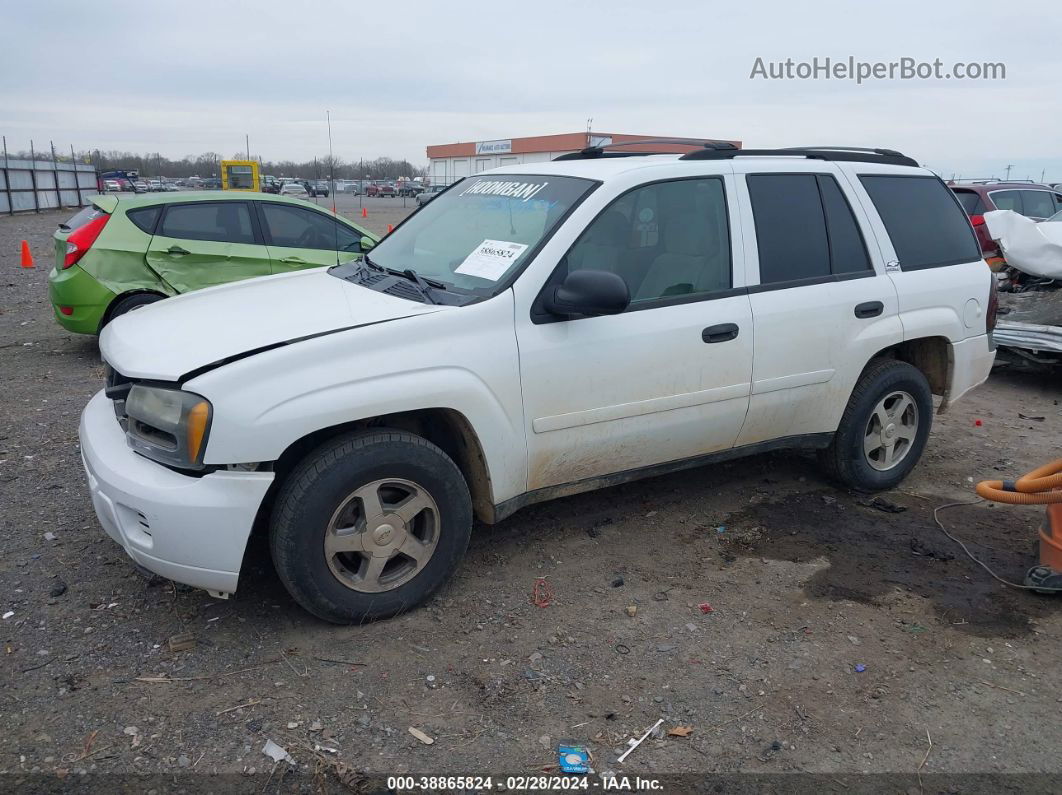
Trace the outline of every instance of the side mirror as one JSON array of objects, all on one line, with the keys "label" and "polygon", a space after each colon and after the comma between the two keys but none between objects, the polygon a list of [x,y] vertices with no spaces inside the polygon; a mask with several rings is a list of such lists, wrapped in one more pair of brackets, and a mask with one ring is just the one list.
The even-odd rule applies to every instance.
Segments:
[{"label": "side mirror", "polygon": [[624,280],[618,275],[609,271],[595,270],[578,270],[568,274],[563,283],[548,292],[544,301],[544,307],[549,313],[557,315],[573,315],[594,316],[619,314],[627,308],[630,302],[629,290]]},{"label": "side mirror", "polygon": [[375,241],[371,238],[367,236],[362,236],[360,240],[360,246],[362,252],[366,252],[372,249],[376,245]]}]

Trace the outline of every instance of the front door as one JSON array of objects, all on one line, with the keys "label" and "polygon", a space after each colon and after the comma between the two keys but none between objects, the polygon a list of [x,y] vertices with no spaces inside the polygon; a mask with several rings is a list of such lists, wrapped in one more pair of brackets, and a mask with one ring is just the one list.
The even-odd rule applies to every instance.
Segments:
[{"label": "front door", "polygon": [[564,318],[535,313],[516,319],[528,449],[528,491],[694,457],[732,447],[748,407],[752,362],[752,315],[740,276],[735,282],[728,210],[723,176],[658,182],[631,190],[609,205],[588,227],[566,255],[549,281],[552,286],[576,269],[610,270],[624,277],[633,298],[628,310],[616,316]]},{"label": "front door", "polygon": [[147,265],[178,293],[269,274],[270,266],[268,254],[256,235],[248,203],[244,201],[210,201],[166,205],[163,216],[146,254]]},{"label": "front door", "polygon": [[281,273],[313,267],[330,266],[349,261],[362,253],[360,237],[350,228],[323,212],[280,202],[259,202],[260,215],[273,273]]}]

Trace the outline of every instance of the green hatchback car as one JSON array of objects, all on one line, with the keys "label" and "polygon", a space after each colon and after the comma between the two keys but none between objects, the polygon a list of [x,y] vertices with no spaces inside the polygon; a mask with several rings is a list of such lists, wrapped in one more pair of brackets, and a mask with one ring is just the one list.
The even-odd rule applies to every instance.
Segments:
[{"label": "green hatchback car", "polygon": [[49,293],[57,322],[74,333],[97,334],[112,319],[139,306],[193,290],[249,278],[335,264],[356,259],[378,242],[378,238],[342,217],[304,201],[269,194],[240,192],[236,193],[178,193],[123,197],[102,194],[55,231],[56,266],[49,274]]}]

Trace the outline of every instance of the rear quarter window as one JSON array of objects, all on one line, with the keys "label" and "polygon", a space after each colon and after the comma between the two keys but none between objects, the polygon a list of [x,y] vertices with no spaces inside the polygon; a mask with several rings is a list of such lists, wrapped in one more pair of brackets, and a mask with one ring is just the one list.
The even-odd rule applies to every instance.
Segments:
[{"label": "rear quarter window", "polygon": [[161,212],[161,206],[154,206],[134,209],[126,212],[127,218],[142,231],[150,235],[154,233],[157,221]]},{"label": "rear quarter window", "polygon": [[937,177],[908,175],[860,175],[860,179],[879,214],[890,237],[902,271],[952,265],[981,259],[980,249],[968,218],[952,192]]},{"label": "rear quarter window", "polygon": [[953,192],[968,215],[972,215],[983,214],[986,210],[984,203],[980,195],[976,191],[966,190],[954,190]]}]

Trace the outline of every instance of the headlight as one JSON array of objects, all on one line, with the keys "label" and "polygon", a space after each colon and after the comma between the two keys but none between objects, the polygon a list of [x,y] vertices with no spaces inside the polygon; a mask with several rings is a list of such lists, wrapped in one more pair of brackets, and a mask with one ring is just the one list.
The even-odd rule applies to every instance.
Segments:
[{"label": "headlight", "polygon": [[125,409],[128,419],[127,438],[131,447],[147,457],[170,466],[187,469],[201,469],[203,455],[210,426],[212,409],[208,400],[196,394],[170,389],[138,385],[132,387],[126,400]]}]

